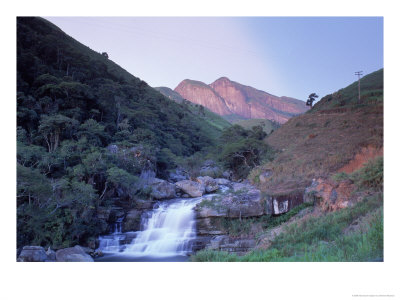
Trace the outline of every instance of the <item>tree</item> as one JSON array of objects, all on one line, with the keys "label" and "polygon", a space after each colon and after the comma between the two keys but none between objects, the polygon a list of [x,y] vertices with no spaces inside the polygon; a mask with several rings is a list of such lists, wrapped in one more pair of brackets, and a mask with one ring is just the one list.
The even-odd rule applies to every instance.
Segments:
[{"label": "tree", "polygon": [[109,57],[107,53],[108,52],[102,52],[101,55],[108,59]]},{"label": "tree", "polygon": [[269,150],[268,146],[263,141],[266,135],[261,126],[254,126],[251,130],[247,130],[237,124],[224,130],[221,136],[221,147],[219,155],[219,159],[225,167],[229,169],[239,178],[244,178],[249,174],[250,170],[260,164],[261,160],[266,157]]},{"label": "tree", "polygon": [[313,103],[316,99],[316,98],[320,97],[315,93],[311,93],[308,98],[306,104],[308,106],[312,107]]},{"label": "tree", "polygon": [[93,145],[100,146],[102,145],[102,141],[106,140],[108,136],[106,132],[104,130],[105,126],[102,125],[93,119],[89,119],[79,126],[79,130],[78,135],[80,137],[84,136],[86,137],[88,142]]},{"label": "tree", "polygon": [[40,124],[38,128],[39,133],[41,133],[45,140],[47,144],[49,153],[56,150],[59,144],[60,140],[60,135],[63,131],[68,130],[78,125],[77,121],[60,114],[52,115],[51,116],[45,115],[41,116]]}]

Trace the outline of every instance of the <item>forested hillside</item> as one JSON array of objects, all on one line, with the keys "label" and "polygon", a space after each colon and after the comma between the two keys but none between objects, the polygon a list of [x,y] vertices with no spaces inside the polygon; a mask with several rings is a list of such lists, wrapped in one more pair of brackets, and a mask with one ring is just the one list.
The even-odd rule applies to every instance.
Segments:
[{"label": "forested hillside", "polygon": [[155,172],[159,178],[165,177],[167,171],[176,167],[175,162],[177,158],[186,157],[213,145],[220,132],[220,128],[205,120],[186,105],[181,105],[165,97],[141,80],[131,75],[109,59],[107,53],[98,53],[81,44],[43,18],[17,18],[17,182],[18,246],[30,244],[63,247],[79,243],[86,245],[108,226],[97,217],[97,208],[101,206],[113,206],[117,200],[128,206],[134,206],[136,197],[146,195],[147,191],[141,187],[139,177],[146,171]]}]

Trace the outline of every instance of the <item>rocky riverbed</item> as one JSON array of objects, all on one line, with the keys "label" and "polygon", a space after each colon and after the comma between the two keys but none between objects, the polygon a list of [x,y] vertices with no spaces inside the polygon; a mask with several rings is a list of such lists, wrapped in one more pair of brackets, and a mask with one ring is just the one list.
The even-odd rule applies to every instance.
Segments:
[{"label": "rocky riverbed", "polygon": [[[110,241],[115,242],[117,248],[123,245],[129,246],[143,229],[143,216],[150,213],[166,201],[178,199],[187,199],[194,198],[198,199],[194,205],[195,233],[190,243],[191,251],[195,252],[202,249],[212,249],[243,254],[257,247],[257,241],[253,236],[231,235],[226,225],[230,220],[242,220],[261,217],[265,215],[279,215],[306,201],[314,201],[309,197],[304,197],[302,193],[290,195],[285,195],[272,197],[265,194],[247,181],[235,182],[225,178],[213,178],[209,176],[199,176],[194,181],[177,176],[180,180],[173,182],[156,178],[150,178],[147,183],[151,189],[150,199],[136,201],[134,209],[121,207],[98,207],[98,218],[103,218],[109,225]],[[25,246],[19,255],[18,261],[91,261],[100,255],[108,236],[103,236],[100,240],[93,243],[88,247],[75,246],[70,248],[60,249],[55,252],[50,249],[46,250],[37,246]],[[308,196],[311,190],[306,190]],[[118,240],[112,239],[118,235]],[[105,247],[113,247],[108,244]]]}]

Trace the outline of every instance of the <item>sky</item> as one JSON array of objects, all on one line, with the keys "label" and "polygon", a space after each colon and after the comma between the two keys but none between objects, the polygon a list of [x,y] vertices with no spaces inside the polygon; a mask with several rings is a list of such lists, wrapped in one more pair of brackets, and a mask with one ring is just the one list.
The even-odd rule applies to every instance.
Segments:
[{"label": "sky", "polygon": [[278,96],[289,96],[305,101],[310,93],[314,92],[322,97],[348,85],[358,79],[353,72],[363,71],[366,75],[383,67],[383,17],[377,17],[45,17],[75,39],[98,52],[108,52],[109,58],[135,76],[145,81],[152,87],[165,86],[173,89],[184,79],[198,80],[209,84],[223,76],[240,83],[245,84]]}]

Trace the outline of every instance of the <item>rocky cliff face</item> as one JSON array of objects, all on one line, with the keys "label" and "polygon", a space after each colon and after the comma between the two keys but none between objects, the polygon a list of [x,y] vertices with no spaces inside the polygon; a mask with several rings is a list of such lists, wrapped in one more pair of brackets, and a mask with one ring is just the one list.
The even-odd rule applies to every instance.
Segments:
[{"label": "rocky cliff face", "polygon": [[226,104],[224,99],[217,94],[211,87],[202,82],[198,81],[190,80],[186,79],[179,84],[175,89],[175,92],[179,93],[182,97],[194,103],[202,105],[208,108],[212,111],[220,115],[227,115],[232,114],[228,108]]},{"label": "rocky cliff face", "polygon": [[208,108],[212,111],[221,115],[231,115],[235,114],[247,119],[252,119],[256,118],[273,120],[279,123],[284,123],[292,116],[305,112],[307,108],[304,102],[293,98],[285,97],[278,97],[257,89],[232,81],[225,77],[223,77],[208,85],[199,81],[187,80],[182,81],[174,90],[188,100],[195,103],[200,104]]}]

